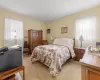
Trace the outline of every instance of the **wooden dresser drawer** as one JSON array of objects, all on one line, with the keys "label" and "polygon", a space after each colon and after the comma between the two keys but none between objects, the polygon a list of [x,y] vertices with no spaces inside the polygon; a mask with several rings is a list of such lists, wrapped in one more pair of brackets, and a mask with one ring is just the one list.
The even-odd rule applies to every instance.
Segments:
[{"label": "wooden dresser drawer", "polygon": [[100,80],[100,71],[95,70],[91,69],[87,69],[87,77],[88,75],[87,80]]},{"label": "wooden dresser drawer", "polygon": [[99,70],[95,70],[95,69],[84,66],[81,67],[82,75],[82,80],[100,80],[100,71]]}]

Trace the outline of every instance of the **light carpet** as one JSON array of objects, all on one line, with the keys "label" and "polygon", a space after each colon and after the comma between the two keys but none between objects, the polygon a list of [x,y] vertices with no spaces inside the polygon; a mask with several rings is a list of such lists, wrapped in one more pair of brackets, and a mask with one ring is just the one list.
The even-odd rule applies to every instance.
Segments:
[{"label": "light carpet", "polygon": [[59,75],[55,77],[52,77],[49,73],[48,67],[43,64],[42,64],[38,62],[34,62],[36,63],[32,64],[29,56],[24,56],[24,60],[23,61],[25,68],[25,74],[26,80],[81,80],[81,68],[80,64],[73,62],[75,61],[70,61],[66,63],[63,65],[61,73],[57,74]]}]

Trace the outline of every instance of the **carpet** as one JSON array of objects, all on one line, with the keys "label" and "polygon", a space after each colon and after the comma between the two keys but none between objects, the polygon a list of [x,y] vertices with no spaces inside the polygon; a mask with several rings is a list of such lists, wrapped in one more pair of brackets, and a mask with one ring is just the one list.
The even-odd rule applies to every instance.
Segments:
[{"label": "carpet", "polygon": [[62,66],[62,71],[57,75],[59,76],[53,77],[49,74],[49,72],[48,67],[41,63],[37,62],[36,62],[33,64],[31,63],[30,56],[24,56],[23,61],[25,68],[25,74],[26,80],[81,80],[81,68],[80,64],[77,63],[73,61],[72,60],[66,63]]}]

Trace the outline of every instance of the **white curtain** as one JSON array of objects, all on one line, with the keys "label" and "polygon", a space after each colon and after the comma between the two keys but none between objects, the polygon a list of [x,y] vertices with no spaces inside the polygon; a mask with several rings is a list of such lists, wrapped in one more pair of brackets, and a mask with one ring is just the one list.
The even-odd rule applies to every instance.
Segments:
[{"label": "white curtain", "polygon": [[83,38],[83,47],[87,47],[89,45],[95,45],[96,43],[97,36],[96,31],[96,17],[94,16],[90,17],[89,17],[78,19],[76,20],[76,24],[75,37],[78,42],[78,47],[80,44],[80,43],[79,39],[82,34]]},{"label": "white curtain", "polygon": [[15,20],[14,19],[14,23],[16,34],[16,38],[15,38],[17,46],[18,45],[23,46],[23,22]]},{"label": "white curtain", "polygon": [[5,23],[4,36],[4,46],[10,46],[15,44],[14,39],[14,37],[12,36],[13,32],[12,34],[13,30],[13,27],[14,29],[12,22],[12,20],[10,20],[7,18],[5,19]]},{"label": "white curtain", "polygon": [[23,22],[21,21],[11,19],[7,18],[5,18],[5,23],[4,36],[5,34],[4,39],[4,46],[8,46],[9,47],[14,45],[18,45],[22,46],[23,44]]}]

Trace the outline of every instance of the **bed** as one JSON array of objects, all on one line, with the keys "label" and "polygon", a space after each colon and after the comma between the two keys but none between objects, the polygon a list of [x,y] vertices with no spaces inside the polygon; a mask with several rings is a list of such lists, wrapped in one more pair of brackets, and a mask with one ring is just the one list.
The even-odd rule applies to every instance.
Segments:
[{"label": "bed", "polygon": [[69,38],[58,38],[60,39],[55,39],[53,44],[48,45],[44,45],[38,46],[34,49],[32,53],[31,58],[32,63],[36,62],[34,61],[39,61],[49,67],[50,73],[52,76],[57,76],[58,73],[61,72],[62,65],[69,59],[72,58],[76,57],[75,56],[75,54],[73,48],[74,44],[74,40]]}]

